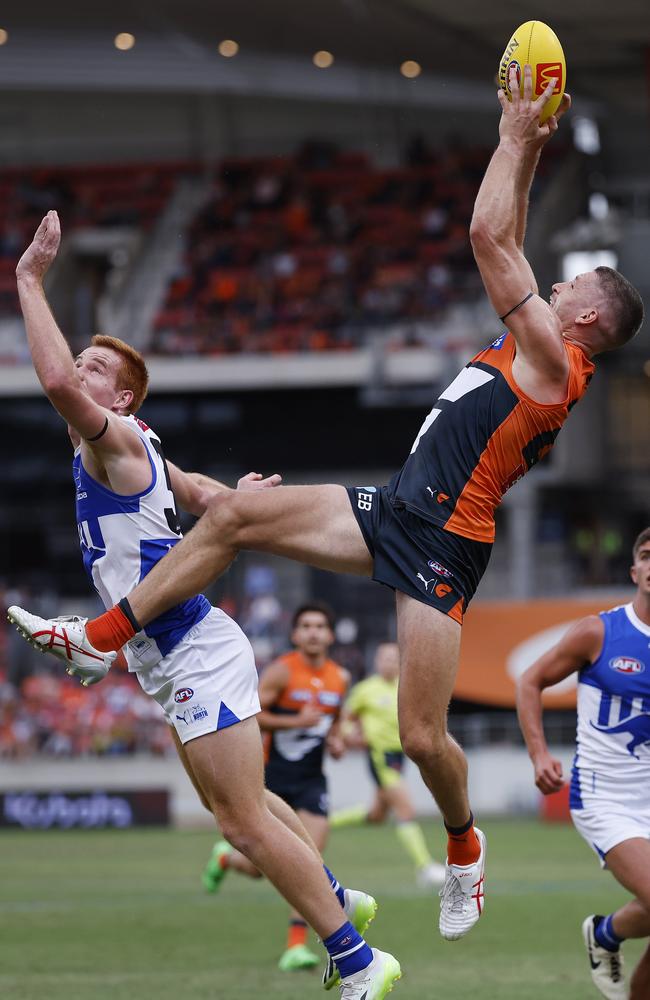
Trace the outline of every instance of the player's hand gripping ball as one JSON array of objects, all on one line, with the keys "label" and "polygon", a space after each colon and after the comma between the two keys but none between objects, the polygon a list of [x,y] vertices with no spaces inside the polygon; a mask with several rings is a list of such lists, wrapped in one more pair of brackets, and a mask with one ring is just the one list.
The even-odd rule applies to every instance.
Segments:
[{"label": "player's hand gripping ball", "polygon": [[527,21],[514,32],[504,52],[499,65],[498,80],[499,86],[505,93],[508,99],[512,99],[510,84],[512,67],[516,70],[522,96],[524,81],[524,65],[531,64],[533,77],[533,100],[539,98],[552,80],[556,79],[556,84],[551,96],[541,113],[540,121],[544,122],[559,109],[566,86],[566,62],[560,41],[550,27],[541,21]]}]

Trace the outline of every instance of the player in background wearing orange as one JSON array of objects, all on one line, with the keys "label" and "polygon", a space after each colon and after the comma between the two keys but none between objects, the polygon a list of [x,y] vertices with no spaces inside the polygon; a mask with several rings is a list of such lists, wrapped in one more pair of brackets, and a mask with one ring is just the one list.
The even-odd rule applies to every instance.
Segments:
[{"label": "player in background wearing orange", "polygon": [[[294,809],[321,854],[325,848],[329,832],[327,781],[322,769],[325,750],[338,759],[346,749],[339,731],[341,709],[349,684],[349,673],[329,658],[328,653],[334,639],[334,620],[329,608],[316,601],[298,607],[293,617],[291,636],[294,650],[279,657],[261,673],[259,694],[262,710],[257,719],[265,736],[265,779],[267,787]],[[278,961],[281,971],[294,971],[311,968],[319,963],[319,957],[307,948],[307,924],[295,909],[291,914],[286,950]],[[206,888],[213,892],[218,887],[225,872],[231,868],[252,877],[261,877],[261,872],[223,839],[216,844],[203,877]]]},{"label": "player in background wearing orange", "polygon": [[384,642],[377,647],[374,659],[374,674],[354,685],[349,694],[343,710],[342,733],[347,747],[366,750],[371,774],[377,789],[374,801],[370,807],[359,805],[339,810],[330,817],[331,829],[339,829],[346,826],[383,823],[392,811],[396,820],[396,835],[415,866],[416,882],[423,888],[440,888],[445,879],[445,866],[434,861],[428,849],[422,829],[416,820],[415,809],[407,786],[402,777],[404,757],[399,735],[398,712],[399,651],[396,643]]},{"label": "player in background wearing orange", "polygon": [[[439,931],[446,940],[456,940],[469,932],[484,911],[485,836],[475,828],[469,801],[466,756],[447,730],[447,711],[458,667],[462,618],[488,563],[495,532],[494,514],[505,492],[550,450],[571,410],[587,389],[594,367],[593,356],[622,347],[638,332],[644,315],[640,294],[615,270],[602,267],[553,286],[549,302],[541,298],[523,247],[530,189],[542,148],[557,129],[557,121],[571,104],[566,94],[557,114],[540,125],[540,117],[557,83],[554,78],[534,101],[531,66],[525,65],[522,97],[514,66],[510,77],[512,104],[500,89],[499,144],[491,159],[475,203],[469,236],[487,295],[508,330],[475,356],[438,398],[422,426],[403,467],[386,486],[344,488],[337,485],[281,487],[252,496],[229,494],[216,498],[196,526],[141,583],[107,613],[70,631],[70,670],[86,669],[102,652],[119,648],[165,609],[199,591],[224,572],[242,548],[270,552],[325,569],[370,577],[395,589],[400,660],[399,730],[404,751],[415,761],[442,814],[448,834],[447,874],[440,905]],[[26,633],[32,640],[54,626],[32,615]],[[10,609],[15,620],[27,621],[25,611]],[[381,971],[378,964],[368,972],[370,985]]]}]

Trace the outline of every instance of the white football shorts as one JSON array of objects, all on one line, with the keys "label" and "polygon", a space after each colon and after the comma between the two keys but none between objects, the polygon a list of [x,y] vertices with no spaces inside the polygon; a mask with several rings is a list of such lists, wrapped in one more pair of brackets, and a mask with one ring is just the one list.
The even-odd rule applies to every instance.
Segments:
[{"label": "white football shorts", "polygon": [[135,673],[142,689],[159,703],[183,744],[203,735],[226,728],[258,713],[260,709],[258,694],[258,677],[251,644],[239,626],[222,610],[213,607],[204,619],[195,625],[172,651],[155,665]]},{"label": "white football shorts", "polygon": [[[583,808],[571,808],[571,816],[576,829],[599,857],[602,867],[606,867],[606,853],[624,841],[635,838],[650,839],[650,796],[644,787],[646,781],[639,781],[636,775],[629,776],[622,772],[617,782],[604,779],[595,772],[584,771],[582,777],[582,797]],[[584,779],[591,774],[593,782]]]}]

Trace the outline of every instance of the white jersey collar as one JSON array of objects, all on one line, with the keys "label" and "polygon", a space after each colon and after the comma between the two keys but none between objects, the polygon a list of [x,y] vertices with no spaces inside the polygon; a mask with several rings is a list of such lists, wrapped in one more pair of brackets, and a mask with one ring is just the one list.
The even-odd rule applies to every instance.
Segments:
[{"label": "white jersey collar", "polygon": [[625,605],[625,612],[631,624],[637,629],[645,635],[650,637],[650,626],[641,621],[634,610],[632,603]]}]

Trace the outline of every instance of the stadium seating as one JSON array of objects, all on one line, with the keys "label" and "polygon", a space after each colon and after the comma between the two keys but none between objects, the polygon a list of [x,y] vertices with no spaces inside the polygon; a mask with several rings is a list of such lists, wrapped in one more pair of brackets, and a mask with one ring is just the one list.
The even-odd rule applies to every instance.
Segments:
[{"label": "stadium seating", "polygon": [[217,355],[238,352],[280,352],[355,348],[361,343],[367,327],[383,327],[403,320],[433,319],[449,304],[480,292],[468,242],[468,229],[476,188],[488,157],[486,149],[454,149],[409,166],[392,169],[374,169],[364,155],[332,152],[316,157],[224,160],[214,183],[212,197],[192,225],[182,270],[170,284],[166,301],[156,320],[151,352],[157,354],[196,353]]}]

